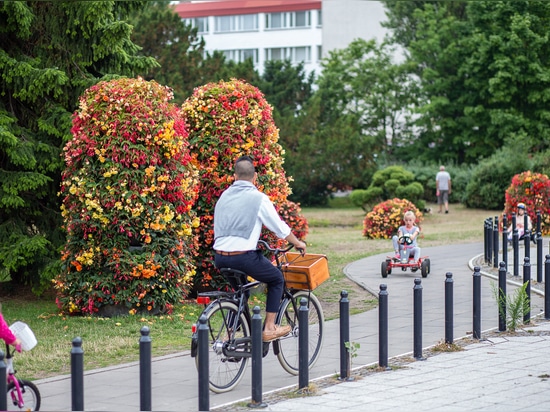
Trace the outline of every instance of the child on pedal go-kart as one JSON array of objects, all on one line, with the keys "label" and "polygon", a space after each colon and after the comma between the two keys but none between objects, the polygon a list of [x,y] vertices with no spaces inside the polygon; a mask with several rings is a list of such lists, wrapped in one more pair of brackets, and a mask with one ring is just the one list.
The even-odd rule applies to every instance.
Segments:
[{"label": "child on pedal go-kart", "polygon": [[414,258],[414,264],[418,265],[421,251],[420,247],[418,247],[416,239],[420,233],[420,228],[415,225],[416,217],[413,211],[408,211],[404,213],[403,220],[405,225],[399,227],[397,235],[393,236],[392,241],[395,253],[395,259],[398,260],[403,264],[408,264],[411,256]]}]

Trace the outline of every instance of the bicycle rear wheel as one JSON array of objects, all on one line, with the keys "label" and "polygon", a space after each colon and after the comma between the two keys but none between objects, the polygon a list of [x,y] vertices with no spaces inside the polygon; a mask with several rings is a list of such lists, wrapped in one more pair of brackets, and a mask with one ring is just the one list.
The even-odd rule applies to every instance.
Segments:
[{"label": "bicycle rear wheel", "polygon": [[[217,302],[211,305],[205,312],[209,329],[209,351],[208,355],[209,365],[209,387],[212,392],[217,393],[227,392],[235,388],[242,378],[250,357],[228,356],[226,352],[229,343],[228,339],[230,332],[229,328],[233,325],[237,324],[237,328],[234,335],[235,339],[250,338],[250,326],[244,313],[240,313],[240,319],[238,323],[234,321],[238,314],[238,306],[231,302],[226,301],[219,303]],[[199,357],[197,354],[196,361],[197,370],[199,367]],[[247,347],[249,352],[250,346]]]},{"label": "bicycle rear wheel", "polygon": [[9,382],[7,389],[7,411],[39,411],[41,401],[41,397],[38,389],[35,384],[30,381],[19,379],[18,380],[22,394],[22,400],[24,403],[20,408],[19,403],[19,399],[15,385],[13,382]]},{"label": "bicycle rear wheel", "polygon": [[310,369],[313,366],[319,357],[323,339],[324,317],[321,305],[317,297],[310,292],[302,290],[294,291],[291,299],[285,299],[281,306],[276,319],[276,323],[280,325],[291,325],[292,331],[290,334],[274,342],[274,350],[282,367],[289,373],[297,376],[299,372],[299,338],[300,326],[298,320],[298,313],[300,306],[301,299],[305,298],[307,302],[308,312],[308,354],[309,358],[308,365]]}]

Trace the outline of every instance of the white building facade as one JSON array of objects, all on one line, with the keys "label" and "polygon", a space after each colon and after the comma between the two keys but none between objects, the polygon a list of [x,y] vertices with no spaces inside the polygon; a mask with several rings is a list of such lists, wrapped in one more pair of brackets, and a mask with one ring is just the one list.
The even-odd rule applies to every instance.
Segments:
[{"label": "white building facade", "polygon": [[211,53],[216,50],[224,53],[227,59],[239,62],[251,57],[257,71],[262,74],[265,61],[290,59],[292,63],[303,62],[305,71],[319,73],[321,59],[328,56],[330,50],[345,48],[352,41],[357,38],[382,40],[386,31],[379,24],[385,17],[383,5],[378,1],[352,0],[208,0],[204,1],[186,1],[175,4],[174,9],[185,21],[198,29],[198,34],[204,38],[206,51]]}]

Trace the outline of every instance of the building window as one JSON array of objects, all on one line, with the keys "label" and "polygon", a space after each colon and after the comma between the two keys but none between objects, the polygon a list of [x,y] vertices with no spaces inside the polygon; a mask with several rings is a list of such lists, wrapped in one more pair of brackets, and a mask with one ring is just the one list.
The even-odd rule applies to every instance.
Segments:
[{"label": "building window", "polygon": [[258,14],[248,14],[245,15],[219,16],[215,17],[215,33],[237,32],[248,31],[258,31]]},{"label": "building window", "polygon": [[204,34],[209,32],[208,17],[201,17],[199,18],[183,19],[186,24],[189,25],[194,28],[197,28],[197,33],[200,34]]},{"label": "building window", "polygon": [[321,61],[322,59],[322,45],[318,45],[317,48],[317,62]]},{"label": "building window", "polygon": [[318,10],[317,13],[317,27],[322,27],[322,10]]},{"label": "building window", "polygon": [[226,58],[227,59],[238,63],[243,62],[248,59],[252,59],[253,64],[256,65],[258,64],[258,60],[259,54],[258,49],[241,49],[239,50],[224,50],[223,53]]},{"label": "building window", "polygon": [[311,62],[311,47],[307,46],[302,47],[275,48],[266,48],[266,60],[290,60],[292,64],[302,63],[300,62],[307,63]]},{"label": "building window", "polygon": [[300,12],[290,12],[272,13],[268,13],[265,15],[266,19],[266,29],[279,29],[296,28],[311,27],[311,11],[302,11]]}]

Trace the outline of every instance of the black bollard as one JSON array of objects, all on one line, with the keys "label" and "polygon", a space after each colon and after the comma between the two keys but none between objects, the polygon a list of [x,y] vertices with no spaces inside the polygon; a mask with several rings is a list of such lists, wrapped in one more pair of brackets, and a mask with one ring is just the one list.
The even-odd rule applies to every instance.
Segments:
[{"label": "black bollard", "polygon": [[499,331],[506,331],[506,304],[507,300],[506,293],[506,282],[507,274],[505,262],[500,262],[498,277],[499,281],[498,300],[499,327]]},{"label": "black bollard", "polygon": [[489,250],[488,252],[489,243],[488,236],[489,238],[489,233],[487,230],[487,225],[488,219],[484,219],[486,220],[483,223],[483,251],[485,259],[485,263],[487,263],[489,258]]},{"label": "black bollard", "polygon": [[199,393],[198,400],[198,411],[209,411],[209,335],[209,328],[207,325],[207,318],[203,313],[199,319],[199,324],[197,332],[198,336],[198,352],[197,354],[199,363],[198,368],[198,389]]},{"label": "black bollard", "polygon": [[550,255],[546,255],[545,262],[545,295],[544,299],[545,303],[545,318],[546,320],[550,320]]},{"label": "black bollard", "polygon": [[529,257],[530,259],[530,250],[531,234],[530,230],[526,229],[524,232],[524,249],[525,247],[524,257]]},{"label": "black bollard", "polygon": [[308,312],[307,301],[303,296],[300,302],[300,306],[298,316],[298,320],[300,328],[299,339],[299,389],[307,388],[309,384],[309,358],[308,347],[309,335]]},{"label": "black bollard", "polygon": [[489,218],[488,223],[488,257],[487,264],[490,265],[492,264],[493,248],[493,218]]},{"label": "black bollard", "polygon": [[267,404],[262,402],[262,360],[263,354],[262,331],[262,319],[260,313],[260,307],[256,305],[253,309],[253,315],[251,321],[251,340],[252,338],[251,346],[252,368],[252,386],[251,401],[248,405],[248,407],[260,407],[262,408],[267,407]]},{"label": "black bollard", "polygon": [[389,369],[388,364],[388,299],[387,284],[380,284],[379,301],[379,367]]},{"label": "black bollard", "polygon": [[481,339],[481,275],[479,267],[474,267],[473,280],[473,339]]},{"label": "black bollard", "polygon": [[529,257],[524,257],[523,276],[523,284],[527,283],[526,289],[527,299],[529,310],[524,313],[524,323],[530,323],[530,317],[531,295],[531,266]]},{"label": "black bollard", "polygon": [[499,230],[498,223],[499,225],[498,216],[495,216],[494,220],[493,235],[493,267],[498,267],[498,262],[499,242]]},{"label": "black bollard", "polygon": [[454,340],[454,336],[453,331],[454,327],[453,322],[453,305],[454,307],[453,298],[453,281],[451,272],[447,272],[445,282],[445,342],[448,344],[452,344]]},{"label": "black bollard", "polygon": [[350,348],[351,350],[350,334],[349,311],[349,305],[348,292],[344,290],[341,292],[340,305],[340,379],[342,380],[349,379],[350,375],[351,357]]},{"label": "black bollard", "polygon": [[[5,353],[0,349],[0,393],[7,393],[7,367],[4,361]],[[8,411],[7,404],[7,396],[0,396],[0,411]]]},{"label": "black bollard", "polygon": [[513,275],[515,276],[519,276],[519,236],[517,228],[513,228],[513,237],[512,235],[513,242]]},{"label": "black bollard", "polygon": [[506,271],[508,267],[508,240],[507,223],[507,219],[506,215],[503,215],[503,220],[502,239],[502,243],[503,247],[502,252],[502,261],[505,263],[506,267]]},{"label": "black bollard", "polygon": [[530,257],[530,248],[531,234],[531,230],[529,229],[528,222],[529,217],[527,212],[525,210],[524,217],[524,240],[525,252],[525,256]]},{"label": "black bollard", "polygon": [[413,335],[413,355],[416,360],[422,360],[426,359],[422,357],[422,287],[420,278],[416,278],[414,281],[413,294],[413,327],[414,331]]},{"label": "black bollard", "polygon": [[140,358],[140,362],[139,366],[140,370],[140,411],[152,411],[152,358],[150,330],[148,326],[143,326],[140,331],[141,335],[139,342]]},{"label": "black bollard", "polygon": [[537,233],[536,239],[537,249],[537,282],[540,283],[543,281],[543,243],[542,234],[539,230]]},{"label": "black bollard", "polygon": [[84,372],[84,367],[83,356],[84,352],[82,348],[82,339],[79,337],[75,337],[72,342],[71,357],[71,387],[72,411],[84,411],[84,380],[83,376]]}]

